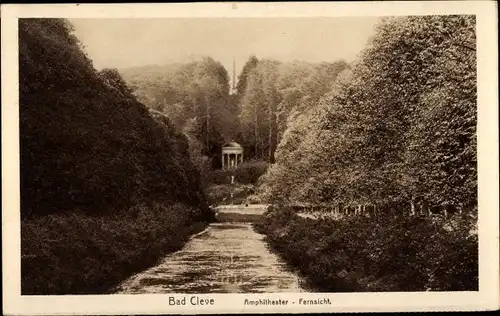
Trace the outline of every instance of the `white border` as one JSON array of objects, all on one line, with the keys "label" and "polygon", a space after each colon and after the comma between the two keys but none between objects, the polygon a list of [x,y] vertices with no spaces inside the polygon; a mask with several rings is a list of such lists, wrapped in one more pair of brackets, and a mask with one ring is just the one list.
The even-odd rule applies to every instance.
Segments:
[{"label": "white border", "polygon": [[[3,286],[4,313],[8,315],[18,314],[27,315],[111,314],[212,313],[336,312],[395,311],[488,310],[499,309],[499,243],[498,238],[499,224],[498,195],[499,190],[498,155],[498,60],[496,1],[430,1],[426,2],[293,3],[219,3],[76,5],[49,4],[1,5],[2,81],[2,166]],[[217,305],[203,308],[193,306],[173,307],[168,305],[167,295],[106,295],[20,296],[19,152],[17,18],[22,17],[110,18],[211,17],[313,17],[423,15],[430,14],[475,14],[477,19],[478,89],[478,148],[480,280],[479,292],[370,293],[316,294],[202,294],[198,296],[214,298]],[[277,298],[292,300],[327,296],[332,301],[332,305],[302,307],[297,305],[252,307],[243,305],[244,299]]]}]

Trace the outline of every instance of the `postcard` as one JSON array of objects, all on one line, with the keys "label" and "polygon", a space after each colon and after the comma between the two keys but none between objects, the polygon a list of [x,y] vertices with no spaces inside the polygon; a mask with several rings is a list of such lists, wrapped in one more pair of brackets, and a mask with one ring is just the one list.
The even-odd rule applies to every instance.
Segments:
[{"label": "postcard", "polygon": [[496,3],[491,1],[371,2],[178,3],[174,4],[57,4],[1,5],[2,40],[2,158],[3,296],[5,315],[98,315],[377,312],[494,310],[499,308],[498,109],[498,52]]}]

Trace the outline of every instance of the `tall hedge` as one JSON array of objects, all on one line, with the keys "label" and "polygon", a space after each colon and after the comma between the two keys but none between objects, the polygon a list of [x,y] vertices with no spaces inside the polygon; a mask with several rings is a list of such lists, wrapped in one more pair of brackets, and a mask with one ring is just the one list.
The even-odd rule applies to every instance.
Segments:
[{"label": "tall hedge", "polygon": [[23,217],[52,213],[60,213],[76,209],[95,214],[107,213],[126,208],[145,200],[179,201],[204,208],[205,204],[198,173],[190,161],[186,139],[174,131],[172,127],[156,121],[151,117],[146,107],[137,101],[126,86],[117,71],[109,70],[97,71],[82,49],[82,45],[72,33],[73,27],[66,19],[19,19],[20,148],[21,154],[21,207]]},{"label": "tall hedge", "polygon": [[475,16],[420,16],[389,18],[379,24],[369,44],[349,70],[340,75],[333,87],[308,111],[302,111],[303,118],[294,122],[286,131],[276,153],[276,164],[270,169],[260,190],[260,195],[270,200],[356,204],[374,204],[391,207],[404,205],[409,209],[411,203],[444,206],[466,210],[475,210],[477,203],[476,117],[477,95]]}]

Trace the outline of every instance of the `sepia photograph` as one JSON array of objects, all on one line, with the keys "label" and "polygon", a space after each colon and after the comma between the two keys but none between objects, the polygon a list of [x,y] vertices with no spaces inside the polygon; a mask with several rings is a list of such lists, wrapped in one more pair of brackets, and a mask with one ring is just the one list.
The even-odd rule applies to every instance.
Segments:
[{"label": "sepia photograph", "polygon": [[[498,205],[479,204],[478,169],[478,18],[475,13],[269,17],[193,16],[145,17],[39,16],[14,19],[17,26],[18,178],[18,231],[21,298],[54,296],[128,298],[161,295],[166,313],[186,305],[202,308],[216,305],[220,294],[242,294],[240,307],[297,306],[329,309],[338,293],[479,293],[480,274],[479,243],[483,221],[478,221],[480,210],[498,214]],[[498,151],[498,139],[489,146]],[[498,166],[491,170],[498,179]]]}]

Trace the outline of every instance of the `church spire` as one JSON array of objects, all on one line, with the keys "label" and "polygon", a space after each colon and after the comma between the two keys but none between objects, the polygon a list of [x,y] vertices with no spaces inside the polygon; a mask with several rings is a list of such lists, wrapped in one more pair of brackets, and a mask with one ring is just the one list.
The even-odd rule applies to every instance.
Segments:
[{"label": "church spire", "polygon": [[233,57],[233,64],[232,81],[232,85],[231,92],[232,94],[236,94],[237,90],[236,89],[236,69],[235,57]]}]

